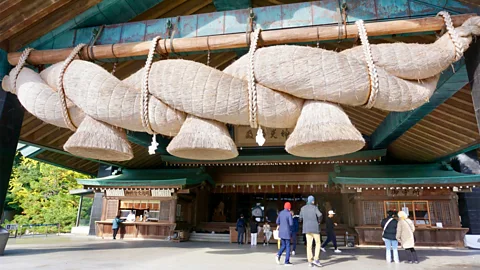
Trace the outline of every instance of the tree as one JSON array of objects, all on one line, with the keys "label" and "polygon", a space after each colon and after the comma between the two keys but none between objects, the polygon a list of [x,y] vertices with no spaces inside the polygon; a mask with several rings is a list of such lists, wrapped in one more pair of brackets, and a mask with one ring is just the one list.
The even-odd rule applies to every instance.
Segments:
[{"label": "tree", "polygon": [[20,225],[27,224],[50,224],[59,223],[62,231],[69,231],[75,223],[78,206],[78,197],[69,194],[69,190],[82,187],[76,181],[77,178],[89,178],[89,176],[36,161],[26,158],[21,158],[19,164],[13,168],[9,191],[10,200],[9,205],[16,205],[21,209],[21,213],[15,216],[14,221]]}]

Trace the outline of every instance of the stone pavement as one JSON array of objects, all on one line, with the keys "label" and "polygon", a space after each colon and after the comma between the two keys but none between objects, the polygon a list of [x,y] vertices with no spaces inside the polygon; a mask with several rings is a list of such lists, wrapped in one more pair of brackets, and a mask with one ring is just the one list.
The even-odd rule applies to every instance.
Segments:
[{"label": "stone pavement", "polygon": [[[240,246],[233,244],[188,242],[178,243],[150,240],[103,240],[95,238],[80,237],[56,236],[46,238],[42,237],[34,238],[10,239],[5,252],[5,256],[0,257],[0,270],[29,269],[52,269],[56,270],[81,269],[180,269],[219,269],[223,270],[284,269],[310,269],[305,258],[305,248],[301,244],[297,248],[297,255],[290,260],[296,265],[289,267],[275,264],[274,255],[276,251],[276,245],[251,247],[246,245]],[[480,250],[456,249],[427,249],[421,248],[417,250],[420,261],[420,265],[398,264],[387,264],[384,259],[384,250],[380,248],[358,248],[354,249],[346,249],[340,254],[334,254],[331,249],[321,255],[321,261],[324,265],[323,269],[352,270],[382,270],[386,269],[399,270],[435,269],[442,270],[480,269]],[[405,254],[400,250],[400,259],[405,258]]]}]

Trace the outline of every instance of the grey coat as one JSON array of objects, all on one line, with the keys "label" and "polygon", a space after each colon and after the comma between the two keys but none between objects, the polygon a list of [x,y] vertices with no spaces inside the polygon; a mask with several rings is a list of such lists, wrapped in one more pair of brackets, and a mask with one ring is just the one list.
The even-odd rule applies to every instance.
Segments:
[{"label": "grey coat", "polygon": [[300,218],[299,216],[300,221],[303,221],[303,232],[304,234],[309,233],[319,234],[320,230],[319,225],[322,219],[322,214],[315,205],[306,205],[302,207],[300,213]]}]

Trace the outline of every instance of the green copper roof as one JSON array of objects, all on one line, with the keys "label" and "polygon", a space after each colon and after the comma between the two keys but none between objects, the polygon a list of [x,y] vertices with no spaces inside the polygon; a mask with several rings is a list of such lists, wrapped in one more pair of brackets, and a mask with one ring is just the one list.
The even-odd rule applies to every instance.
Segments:
[{"label": "green copper roof", "polygon": [[210,175],[204,172],[203,168],[198,169],[176,169],[154,170],[123,170],[121,175],[114,175],[106,177],[93,179],[77,179],[77,183],[87,186],[183,186],[199,184],[203,182],[208,182],[214,185],[214,183]]},{"label": "green copper roof", "polygon": [[443,164],[428,164],[424,165],[390,165],[386,166],[378,165],[354,166],[335,166],[335,172],[330,173],[330,181],[336,184],[361,185],[407,185],[430,184],[455,184],[480,183],[480,175],[465,174],[454,171],[449,165]]}]

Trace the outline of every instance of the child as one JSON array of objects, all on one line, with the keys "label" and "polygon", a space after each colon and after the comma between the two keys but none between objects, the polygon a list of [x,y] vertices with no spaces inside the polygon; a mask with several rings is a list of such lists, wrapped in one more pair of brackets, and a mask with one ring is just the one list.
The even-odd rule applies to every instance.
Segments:
[{"label": "child", "polygon": [[263,226],[264,237],[264,241],[263,245],[269,245],[270,237],[271,239],[272,233],[271,228],[268,222],[269,221],[265,221],[264,225]]}]

